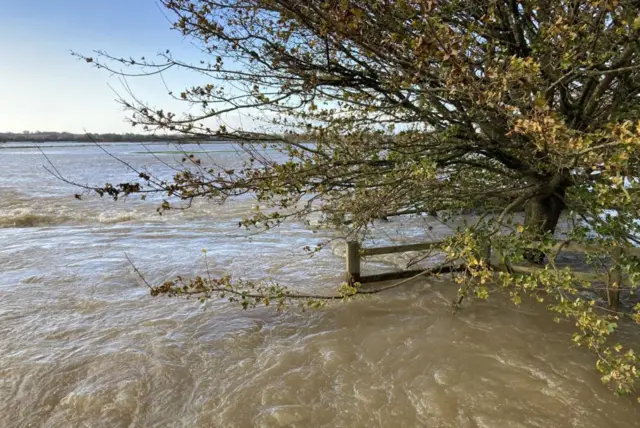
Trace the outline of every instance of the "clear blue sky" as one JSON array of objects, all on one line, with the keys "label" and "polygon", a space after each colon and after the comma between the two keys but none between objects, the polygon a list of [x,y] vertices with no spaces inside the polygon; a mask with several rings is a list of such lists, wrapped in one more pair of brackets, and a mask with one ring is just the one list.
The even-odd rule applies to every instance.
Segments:
[{"label": "clear blue sky", "polygon": [[[135,128],[124,122],[125,114],[115,100],[116,96],[108,85],[121,92],[122,86],[118,79],[71,56],[71,50],[90,55],[94,49],[101,49],[118,56],[153,57],[158,51],[170,49],[182,58],[197,58],[197,50],[177,32],[170,29],[170,24],[155,0],[0,0],[0,131],[21,132],[25,130],[87,132],[136,132]],[[160,77],[128,80],[138,97],[168,109],[172,107]],[[193,83],[194,76],[175,73],[165,77],[176,92]]]}]

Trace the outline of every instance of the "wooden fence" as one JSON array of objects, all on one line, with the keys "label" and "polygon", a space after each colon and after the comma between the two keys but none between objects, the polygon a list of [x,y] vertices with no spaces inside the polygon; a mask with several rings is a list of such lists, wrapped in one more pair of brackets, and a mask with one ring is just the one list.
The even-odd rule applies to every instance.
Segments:
[{"label": "wooden fence", "polygon": [[[424,251],[437,249],[442,245],[442,241],[429,242],[394,246],[372,247],[362,247],[359,242],[352,241],[347,243],[346,256],[346,277],[348,282],[353,282],[367,283],[406,278],[410,278],[424,272],[424,269],[405,270],[369,275],[362,275],[361,268],[362,257],[417,251]],[[602,273],[596,273],[573,271],[575,277],[580,280],[592,282],[601,282],[606,284],[608,303],[613,308],[618,308],[620,289],[626,279],[616,263],[617,259],[624,254],[640,258],[640,248],[613,247],[606,251],[610,255],[613,267],[610,272]],[[496,257],[492,257],[490,244],[487,244],[484,256],[494,270],[511,272],[521,274],[527,274],[539,272],[543,268],[533,265],[506,265]],[[602,247],[581,245],[573,242],[558,242],[546,254],[557,254],[562,251],[576,253],[603,253]]]}]

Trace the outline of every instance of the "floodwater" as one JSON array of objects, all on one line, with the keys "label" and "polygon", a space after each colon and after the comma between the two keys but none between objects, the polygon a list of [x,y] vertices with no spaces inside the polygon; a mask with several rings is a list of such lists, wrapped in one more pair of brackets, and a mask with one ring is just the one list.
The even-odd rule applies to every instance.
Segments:
[{"label": "floodwater", "polygon": [[[591,353],[571,345],[571,324],[554,324],[541,306],[526,303],[517,308],[496,294],[487,302],[470,301],[454,316],[449,305],[457,290],[447,279],[418,281],[375,296],[302,313],[294,309],[281,313],[265,308],[245,312],[229,303],[151,297],[125,258],[126,252],[151,282],[158,283],[177,275],[189,276],[205,271],[201,250],[207,249],[211,275],[229,273],[237,277],[257,279],[271,278],[299,290],[330,293],[342,279],[344,249],[338,241],[311,259],[301,249],[330,236],[328,232],[313,233],[296,222],[265,234],[248,236],[236,223],[253,204],[249,198],[222,206],[198,204],[190,210],[156,215],[157,200],[107,201],[89,197],[80,202],[72,197],[77,190],[55,179],[42,168],[46,160],[34,147],[1,148],[0,154],[0,427],[446,427],[479,428],[521,427],[596,428],[640,426],[640,411],[631,398],[616,398],[599,380]],[[75,181],[94,183],[114,182],[132,173],[96,147],[48,144],[43,150],[60,171]],[[170,145],[149,146],[160,153],[153,157],[137,144],[108,145],[108,149],[131,163],[164,173],[162,164],[181,161]],[[419,220],[395,220],[379,233],[383,240],[426,240]],[[230,145],[206,145],[209,155],[231,164],[238,159]],[[367,271],[391,269],[404,263],[400,257],[375,260],[364,266]]]}]

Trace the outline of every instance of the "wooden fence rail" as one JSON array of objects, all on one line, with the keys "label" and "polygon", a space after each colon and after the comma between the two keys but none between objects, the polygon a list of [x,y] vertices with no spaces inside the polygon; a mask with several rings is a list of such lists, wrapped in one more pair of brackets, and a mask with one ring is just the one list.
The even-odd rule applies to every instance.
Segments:
[{"label": "wooden fence rail", "polygon": [[407,270],[370,275],[361,275],[361,261],[363,257],[414,251],[422,251],[436,248],[443,243],[439,242],[432,242],[392,246],[362,248],[359,242],[353,241],[347,242],[346,257],[346,277],[347,281],[352,283],[357,282],[363,283],[378,282],[388,280],[407,278],[414,276],[424,271],[423,269]]},{"label": "wooden fence rail", "polygon": [[[424,269],[405,270],[371,275],[362,275],[361,268],[362,257],[406,252],[431,250],[439,248],[444,242],[438,241],[393,246],[373,247],[362,247],[359,242],[351,241],[347,243],[346,258],[346,278],[349,283],[367,283],[398,279],[409,278],[425,271]],[[625,254],[640,258],[640,248],[613,247],[607,251],[611,256],[614,267],[610,273],[573,272],[576,278],[583,281],[596,282],[604,282],[607,287],[607,297],[611,308],[617,308],[619,303],[619,293],[625,279],[620,269],[616,266],[618,258]],[[513,265],[506,266],[498,258],[491,255],[491,244],[487,243],[483,256],[488,260],[492,268],[497,271],[505,271],[522,274],[529,274],[539,272],[542,268],[535,266]],[[557,242],[546,255],[555,254],[561,252],[586,253],[603,252],[603,247],[582,245],[572,242]]]}]

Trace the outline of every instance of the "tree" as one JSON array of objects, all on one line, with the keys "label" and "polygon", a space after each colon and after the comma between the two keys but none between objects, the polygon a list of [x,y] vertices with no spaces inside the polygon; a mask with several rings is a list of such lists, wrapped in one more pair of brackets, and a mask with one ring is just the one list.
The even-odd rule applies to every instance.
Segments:
[{"label": "tree", "polygon": [[[470,270],[460,278],[461,292],[487,296],[486,279],[497,277],[479,257],[480,242],[489,238],[507,263],[550,261],[542,271],[526,275],[501,274],[496,278],[518,302],[521,293],[552,301],[549,308],[577,322],[576,342],[596,350],[604,381],[612,381],[619,392],[630,392],[640,373],[635,352],[609,342],[619,319],[629,316],[640,322],[640,305],[628,313],[595,308],[596,297],[584,299],[577,291],[592,286],[554,265],[550,251],[560,218],[566,219],[565,239],[621,249],[638,243],[640,132],[640,1],[626,0],[160,0],[175,20],[174,28],[195,41],[203,50],[203,62],[183,62],[167,50],[158,61],[119,58],[100,51],[93,57],[82,56],[87,62],[125,76],[158,74],[174,67],[199,72],[208,83],[170,95],[201,112],[180,114],[163,110],[133,98],[123,100],[134,126],[183,134],[195,138],[234,138],[244,145],[248,160],[242,169],[228,170],[188,156],[183,169],[168,183],[141,171],[141,181],[94,189],[112,195],[159,191],[186,202],[202,197],[219,202],[250,192],[267,208],[245,217],[244,226],[271,228],[290,218],[322,213],[324,224],[348,228],[351,236],[366,236],[368,225],[376,218],[433,212],[446,217],[470,212],[480,215],[474,225],[460,229],[443,250],[452,258],[464,258]],[[216,119],[235,111],[267,115],[278,134],[216,125]],[[633,293],[640,271],[638,260],[626,256],[614,261],[595,257],[609,269],[623,269],[629,280],[628,291]],[[262,156],[255,142],[278,148],[288,160],[277,162]],[[524,209],[522,226],[513,214]],[[161,209],[174,207],[168,199]]]}]

